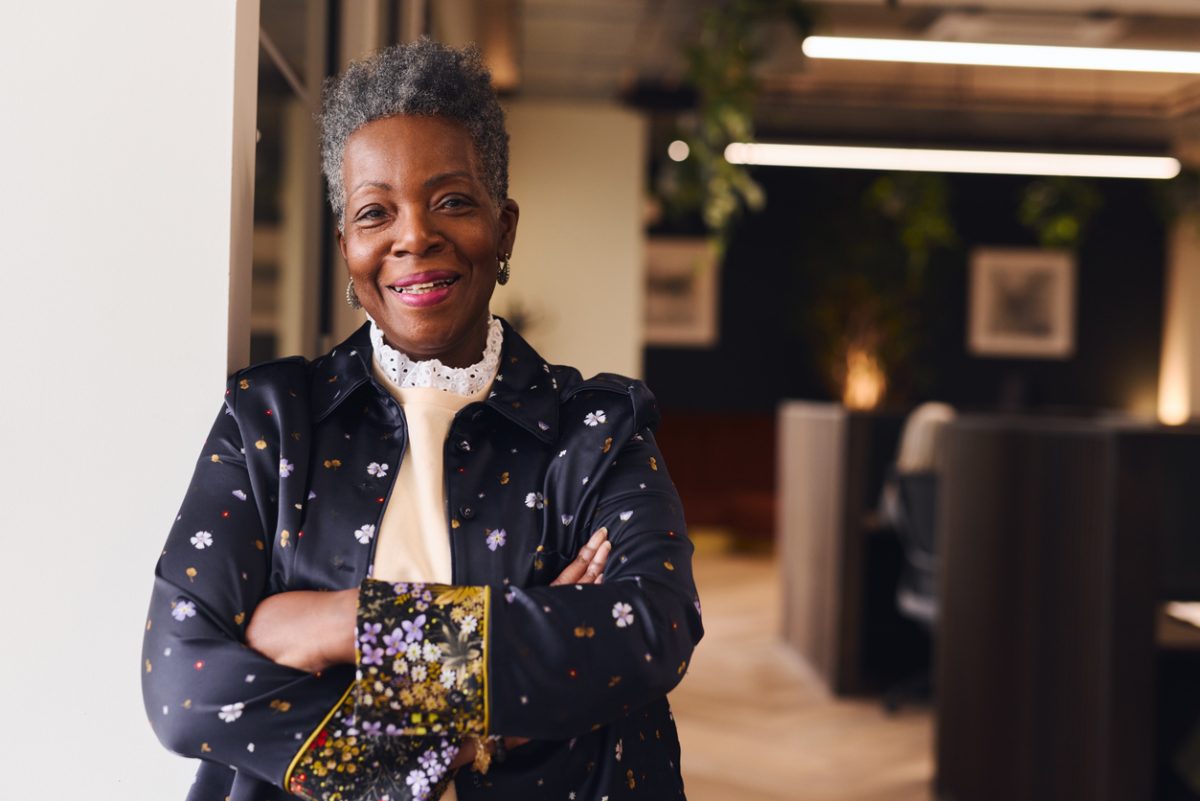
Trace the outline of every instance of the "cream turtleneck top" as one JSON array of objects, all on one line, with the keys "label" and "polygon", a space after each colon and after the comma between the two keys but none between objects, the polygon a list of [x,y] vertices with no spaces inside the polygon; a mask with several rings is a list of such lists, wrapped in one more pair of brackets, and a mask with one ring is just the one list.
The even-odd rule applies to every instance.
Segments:
[{"label": "cream turtleneck top", "polygon": [[371,320],[371,335],[374,353],[373,371],[377,380],[388,390],[403,408],[407,425],[407,448],[400,466],[378,465],[377,470],[399,469],[380,527],[372,571],[373,577],[380,580],[452,583],[451,558],[444,490],[444,446],[454,415],[470,403],[485,400],[498,369],[502,334],[501,322],[491,317],[486,346],[481,361],[465,368],[448,368],[438,360],[416,361],[385,343],[382,331]]}]

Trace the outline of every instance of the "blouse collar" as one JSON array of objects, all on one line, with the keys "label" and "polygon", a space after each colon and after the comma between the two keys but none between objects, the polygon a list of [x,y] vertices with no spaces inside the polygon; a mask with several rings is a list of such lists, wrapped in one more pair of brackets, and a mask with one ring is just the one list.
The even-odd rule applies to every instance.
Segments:
[{"label": "blouse collar", "polygon": [[463,368],[446,367],[439,359],[414,360],[405,353],[386,344],[382,330],[368,314],[370,337],[376,363],[389,381],[398,388],[434,388],[464,396],[477,395],[492,382],[498,371],[503,335],[502,323],[496,318],[489,315],[487,341],[480,361]]}]

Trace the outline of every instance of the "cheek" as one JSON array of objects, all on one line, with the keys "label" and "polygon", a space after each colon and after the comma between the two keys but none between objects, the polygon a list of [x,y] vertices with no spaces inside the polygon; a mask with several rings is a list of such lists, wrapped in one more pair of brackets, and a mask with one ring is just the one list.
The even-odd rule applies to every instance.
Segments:
[{"label": "cheek", "polygon": [[352,239],[347,239],[344,253],[348,268],[353,274],[370,274],[378,269],[379,261],[379,248],[374,246],[369,240],[360,237]]}]

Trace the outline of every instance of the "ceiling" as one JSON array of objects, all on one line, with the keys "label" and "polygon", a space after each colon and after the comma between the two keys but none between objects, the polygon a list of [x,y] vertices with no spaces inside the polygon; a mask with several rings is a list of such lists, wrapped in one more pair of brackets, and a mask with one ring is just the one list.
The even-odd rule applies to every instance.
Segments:
[{"label": "ceiling", "polygon": [[[932,65],[886,65],[862,62],[809,60],[800,53],[800,42],[786,25],[779,24],[764,32],[770,48],[760,72],[763,88],[757,122],[760,137],[895,142],[1048,144],[1159,150],[1188,130],[1200,107],[1200,76]],[[629,99],[634,88],[658,87],[665,98],[681,84],[684,66],[679,49],[698,35],[700,14],[713,0],[524,0],[515,7],[520,96],[543,98]],[[816,33],[845,36],[925,38],[1190,50],[1200,48],[1200,0],[1110,0],[1103,5],[1085,0],[988,0],[968,4],[933,0],[832,0],[812,4],[819,12]]]},{"label": "ceiling", "polygon": [[[1155,152],[1190,147],[1199,155],[1200,124],[1200,76],[878,63],[805,59],[793,30],[780,22],[763,30],[768,53],[759,71],[762,88],[755,125],[760,139],[906,144],[1035,146]],[[698,39],[703,11],[722,0],[375,0],[397,22],[413,8],[429,11],[425,23],[438,37],[454,44],[479,41],[495,72],[521,98],[624,101],[649,113],[662,131],[690,98],[684,87],[683,45]],[[816,34],[1193,50],[1200,49],[1200,0],[972,0],[828,0],[810,3],[817,12]],[[304,10],[316,0],[263,0],[263,28],[298,74],[305,58]]]}]

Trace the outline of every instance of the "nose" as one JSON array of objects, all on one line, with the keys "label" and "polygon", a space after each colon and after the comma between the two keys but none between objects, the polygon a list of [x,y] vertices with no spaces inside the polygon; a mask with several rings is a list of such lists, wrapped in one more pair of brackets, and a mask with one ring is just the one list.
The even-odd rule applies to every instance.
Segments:
[{"label": "nose", "polygon": [[402,208],[395,218],[392,254],[396,256],[412,255],[423,256],[438,252],[445,244],[445,240],[438,228],[432,214],[422,205],[413,205]]}]

